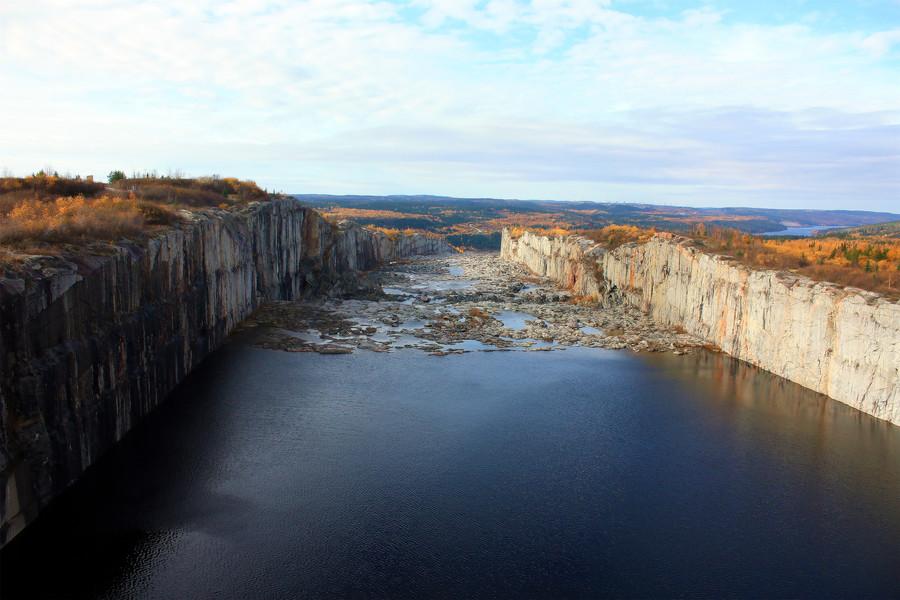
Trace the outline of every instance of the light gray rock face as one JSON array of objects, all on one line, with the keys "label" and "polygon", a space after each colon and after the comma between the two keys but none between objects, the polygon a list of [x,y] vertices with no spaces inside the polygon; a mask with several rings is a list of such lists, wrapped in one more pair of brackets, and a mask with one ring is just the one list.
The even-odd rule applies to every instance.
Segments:
[{"label": "light gray rock face", "polygon": [[104,249],[105,255],[81,255],[69,257],[35,257],[15,276],[0,278],[0,547],[34,518],[42,508],[166,397],[178,382],[223,341],[230,331],[263,302],[351,290],[356,287],[357,271],[370,269],[385,261],[412,255],[439,253],[450,249],[443,240],[418,235],[393,238],[354,226],[334,226],[292,199],[253,204],[234,212],[212,210],[188,216],[190,221],[144,242]]},{"label": "light gray rock face", "polygon": [[610,251],[579,237],[546,237],[527,232],[517,239],[503,232],[501,257],[523,263],[535,272],[601,301],[626,301],[649,313],[658,323],[679,327],[721,348],[725,352],[872,415],[900,426],[900,304],[873,293],[819,282],[782,272],[750,269],[726,257],[710,255],[692,246],[688,240],[668,234],[658,234],[645,244],[627,244]]},{"label": "light gray rock face", "polygon": [[519,238],[512,237],[508,229],[502,231],[501,258],[523,264],[536,274],[548,278],[573,291],[576,295],[590,297],[599,301],[605,297],[607,289],[600,270],[605,249],[587,239],[575,236],[541,236],[527,231]]}]

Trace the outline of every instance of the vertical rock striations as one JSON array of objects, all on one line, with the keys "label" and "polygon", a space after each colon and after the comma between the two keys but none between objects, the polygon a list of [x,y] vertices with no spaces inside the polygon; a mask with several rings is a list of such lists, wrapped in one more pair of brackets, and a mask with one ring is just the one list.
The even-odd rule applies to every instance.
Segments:
[{"label": "vertical rock striations", "polygon": [[870,292],[818,282],[787,273],[747,268],[728,258],[704,253],[684,238],[660,233],[644,244],[627,244],[610,251],[583,238],[542,236],[527,232],[517,239],[504,230],[501,254],[504,259],[521,262],[537,273],[603,302],[626,301],[649,313],[657,322],[670,326],[679,326],[734,356],[877,417],[900,425],[900,304]]},{"label": "vertical rock striations", "polygon": [[104,248],[105,255],[36,258],[27,264],[30,272],[18,278],[0,278],[0,547],[32,520],[42,508],[166,397],[178,382],[223,341],[230,331],[264,300],[296,298],[355,286],[355,273],[385,261],[417,254],[440,253],[448,248],[443,240],[418,235],[393,238],[354,226],[334,226],[292,199],[252,204],[236,212],[213,210],[191,216],[190,221],[140,244]]}]

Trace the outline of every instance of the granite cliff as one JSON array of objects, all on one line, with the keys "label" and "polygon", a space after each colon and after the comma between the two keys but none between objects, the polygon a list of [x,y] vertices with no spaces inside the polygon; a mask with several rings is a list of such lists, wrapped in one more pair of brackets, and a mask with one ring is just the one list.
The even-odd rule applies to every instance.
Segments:
[{"label": "granite cliff", "polygon": [[231,330],[263,302],[352,290],[357,286],[357,273],[394,258],[447,251],[444,240],[419,235],[391,237],[352,225],[334,225],[292,199],[278,199],[228,211],[212,209],[188,215],[186,222],[144,241],[55,257],[35,257],[0,281],[0,547],[37,516],[40,510],[160,403],[185,375],[222,343]]},{"label": "granite cliff", "polygon": [[815,281],[783,272],[750,269],[726,257],[707,254],[686,239],[661,232],[644,244],[626,244],[611,250],[578,236],[542,236],[527,231],[518,239],[503,231],[501,257],[524,264],[532,271],[602,303],[626,302],[649,313],[659,324],[680,327],[734,356],[877,417],[900,426],[900,304],[870,292]]}]

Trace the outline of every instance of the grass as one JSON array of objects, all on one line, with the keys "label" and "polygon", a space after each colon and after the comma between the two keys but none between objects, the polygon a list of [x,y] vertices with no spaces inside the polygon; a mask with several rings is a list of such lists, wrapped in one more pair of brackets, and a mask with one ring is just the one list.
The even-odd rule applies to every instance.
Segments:
[{"label": "grass", "polygon": [[178,210],[199,210],[211,207],[227,209],[267,199],[269,195],[252,181],[213,177],[193,179],[165,177],[145,177],[119,180],[110,185],[79,178],[66,178],[40,173],[24,178],[0,178],[0,264],[13,265],[27,254],[58,254],[61,245],[83,245],[99,241],[112,242],[126,238],[137,238],[174,225],[182,219]]},{"label": "grass", "polygon": [[513,226],[509,228],[510,238],[517,239],[523,235],[526,231],[537,235],[550,236],[565,236],[573,233],[571,230],[560,227],[535,227]]},{"label": "grass", "polygon": [[151,205],[133,198],[123,198],[104,195],[89,199],[82,196],[60,197],[53,201],[34,199],[21,201],[7,214],[0,225],[0,243],[9,246],[40,243],[71,243],[100,240],[112,240],[139,235],[152,221],[173,223],[174,213],[168,214],[165,208]]},{"label": "grass", "polygon": [[195,179],[160,177],[145,177],[143,178],[128,178],[117,181],[111,186],[113,190],[122,193],[130,193],[144,200],[187,207],[211,207],[216,206],[225,208],[253,201],[264,201],[269,195],[252,181],[242,181],[235,178],[204,177]]},{"label": "grass", "polygon": [[604,245],[611,250],[616,248],[626,243],[630,243],[634,242],[643,243],[649,240],[656,232],[651,228],[647,229],[629,225],[610,225],[600,229],[582,232],[581,235],[593,241]]},{"label": "grass", "polygon": [[9,200],[10,198],[21,199],[34,197],[83,195],[92,196],[102,192],[106,186],[102,183],[96,182],[92,179],[68,178],[51,175],[38,174],[22,178],[10,177],[0,178],[0,197]]}]

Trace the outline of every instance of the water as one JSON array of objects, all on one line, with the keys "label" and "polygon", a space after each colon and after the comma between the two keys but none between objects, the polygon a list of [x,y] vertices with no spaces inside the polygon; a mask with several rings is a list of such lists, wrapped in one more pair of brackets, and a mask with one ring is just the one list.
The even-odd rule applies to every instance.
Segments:
[{"label": "water", "polygon": [[648,355],[596,350],[477,353],[437,358],[414,351],[327,356],[256,349],[235,339],[205,362],[165,404],[0,555],[0,598],[193,598],[388,597],[392,598],[541,597],[890,597],[900,591],[900,430],[753,368],[718,355]]},{"label": "water", "polygon": [[426,286],[428,290],[439,292],[443,291],[464,290],[471,288],[476,282],[472,280],[458,279],[460,280],[436,280],[432,281]]},{"label": "water", "polygon": [[451,350],[458,350],[475,351],[492,350],[496,347],[477,340],[464,340],[462,341],[445,345],[445,348]]},{"label": "water", "polygon": [[388,287],[383,287],[383,291],[386,295],[393,296],[408,296],[413,295],[412,293],[398,288]]},{"label": "water", "polygon": [[527,313],[515,311],[503,310],[492,316],[501,322],[505,328],[518,331],[525,329],[527,325],[527,321],[537,320],[535,316]]},{"label": "water", "polygon": [[808,237],[815,235],[817,232],[826,231],[830,229],[841,228],[848,227],[846,226],[821,226],[795,227],[789,227],[780,231],[762,233],[761,235],[765,237],[785,237],[789,236]]}]

